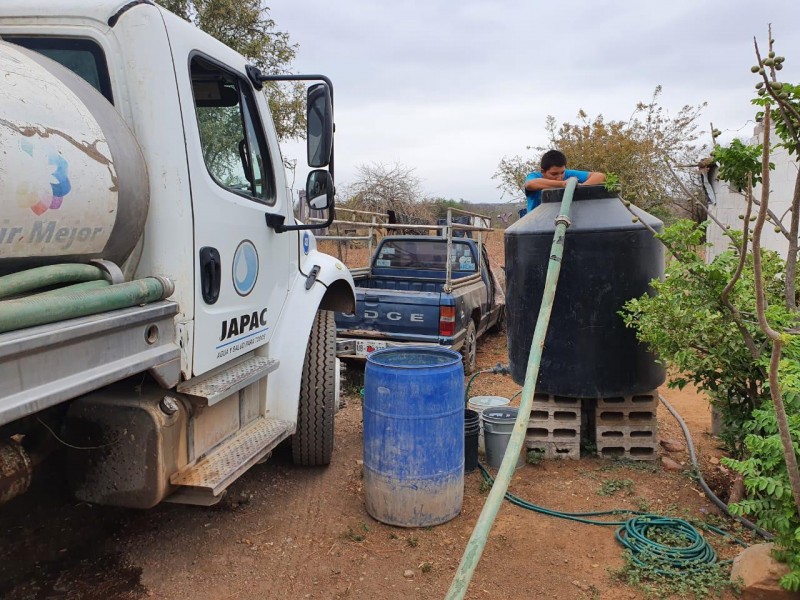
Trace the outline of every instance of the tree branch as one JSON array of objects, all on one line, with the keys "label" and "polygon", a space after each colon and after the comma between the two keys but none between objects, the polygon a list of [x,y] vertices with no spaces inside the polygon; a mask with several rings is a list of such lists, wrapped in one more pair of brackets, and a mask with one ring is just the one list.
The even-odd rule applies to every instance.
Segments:
[{"label": "tree branch", "polygon": [[777,422],[789,479],[797,512],[800,516],[800,473],[789,427],[779,379],[779,369],[783,344],[781,335],[770,326],[766,317],[767,300],[765,296],[761,256],[761,235],[766,218],[769,195],[770,174],[769,167],[769,146],[771,107],[769,103],[765,104],[764,122],[764,136],[762,158],[762,179],[761,202],[753,234],[753,255],[756,295],[756,307],[760,329],[772,340],[772,349],[769,370],[770,394],[775,409]]}]

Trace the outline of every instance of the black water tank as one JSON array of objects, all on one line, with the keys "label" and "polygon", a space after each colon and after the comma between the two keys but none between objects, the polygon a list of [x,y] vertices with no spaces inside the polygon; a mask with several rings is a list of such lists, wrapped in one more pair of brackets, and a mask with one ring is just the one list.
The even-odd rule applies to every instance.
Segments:
[{"label": "black water tank", "polygon": [[[571,226],[567,229],[562,266],[536,388],[537,392],[572,397],[601,398],[646,393],[664,383],[665,373],[652,354],[636,340],[634,331],[625,327],[619,312],[625,302],[650,290],[649,281],[664,276],[664,247],[641,222],[634,222],[631,214],[617,197],[602,186],[576,187],[570,214]],[[513,379],[523,385],[531,343],[543,294],[556,217],[559,213],[563,190],[544,191],[542,204],[505,231],[505,258],[507,285],[508,349]],[[639,219],[659,232],[663,226],[662,221],[631,205]]]}]

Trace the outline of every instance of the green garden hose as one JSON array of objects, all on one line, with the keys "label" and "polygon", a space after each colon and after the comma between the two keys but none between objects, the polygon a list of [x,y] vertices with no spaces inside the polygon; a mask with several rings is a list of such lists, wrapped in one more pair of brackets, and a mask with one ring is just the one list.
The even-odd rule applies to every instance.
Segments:
[{"label": "green garden hose", "polygon": [[[696,570],[700,570],[716,564],[723,564],[731,561],[719,561],[713,548],[693,525],[684,519],[663,516],[623,509],[604,511],[569,513],[552,510],[528,502],[506,491],[505,497],[509,502],[526,509],[545,515],[592,525],[617,527],[615,535],[618,542],[629,551],[633,562],[640,566],[648,566],[661,575],[674,576]],[[704,523],[702,529],[725,537],[744,547],[746,543],[721,529]],[[484,480],[491,485],[495,482],[483,466],[479,465]],[[618,517],[623,515],[635,515],[625,520],[603,520],[595,517]]]}]

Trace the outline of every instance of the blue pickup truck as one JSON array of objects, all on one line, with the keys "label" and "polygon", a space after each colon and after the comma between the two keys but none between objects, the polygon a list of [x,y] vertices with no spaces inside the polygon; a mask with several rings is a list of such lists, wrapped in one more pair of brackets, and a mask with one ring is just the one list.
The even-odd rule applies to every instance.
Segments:
[{"label": "blue pickup truck", "polygon": [[337,355],[344,359],[364,359],[374,350],[397,345],[438,345],[460,351],[464,359],[465,373],[475,370],[477,340],[484,332],[501,327],[504,321],[505,297],[499,281],[490,264],[485,247],[474,239],[433,236],[398,236],[385,236],[378,245],[368,268],[352,271],[356,287],[357,308],[354,314],[336,313]]}]

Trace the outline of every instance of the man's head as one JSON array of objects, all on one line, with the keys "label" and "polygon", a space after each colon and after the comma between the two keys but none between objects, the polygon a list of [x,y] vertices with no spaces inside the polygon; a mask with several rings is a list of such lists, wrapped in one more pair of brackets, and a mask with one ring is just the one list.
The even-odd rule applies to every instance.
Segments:
[{"label": "man's head", "polygon": [[541,171],[543,179],[556,180],[563,180],[565,174],[567,161],[565,155],[561,152],[557,150],[551,150],[544,153],[541,159]]}]

